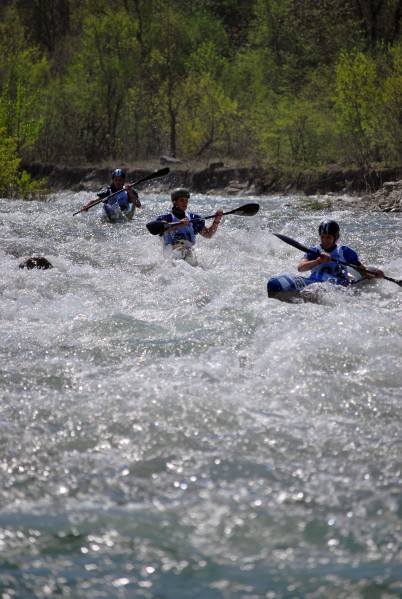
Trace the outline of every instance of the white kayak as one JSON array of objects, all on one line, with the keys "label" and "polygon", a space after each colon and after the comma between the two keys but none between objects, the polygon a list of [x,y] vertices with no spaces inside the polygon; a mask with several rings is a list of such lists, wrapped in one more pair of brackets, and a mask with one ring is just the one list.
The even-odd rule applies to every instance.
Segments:
[{"label": "white kayak", "polygon": [[117,202],[113,206],[113,213],[110,215],[106,213],[104,205],[102,206],[101,217],[102,222],[115,224],[118,223],[126,223],[131,221],[135,215],[136,207],[133,203],[130,203],[128,210],[121,210],[121,209]]},{"label": "white kayak", "polygon": [[177,260],[182,260],[194,267],[198,265],[198,261],[195,253],[193,244],[189,241],[185,240],[180,240],[173,244],[164,245],[163,251],[165,256],[169,259],[173,261],[173,265]]}]

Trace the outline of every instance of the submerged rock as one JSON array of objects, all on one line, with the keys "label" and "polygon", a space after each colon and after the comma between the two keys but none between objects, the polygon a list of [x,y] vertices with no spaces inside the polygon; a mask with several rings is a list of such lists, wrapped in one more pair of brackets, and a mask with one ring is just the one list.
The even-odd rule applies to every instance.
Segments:
[{"label": "submerged rock", "polygon": [[34,256],[28,258],[19,264],[19,268],[35,269],[49,269],[54,267],[46,258],[39,256]]}]

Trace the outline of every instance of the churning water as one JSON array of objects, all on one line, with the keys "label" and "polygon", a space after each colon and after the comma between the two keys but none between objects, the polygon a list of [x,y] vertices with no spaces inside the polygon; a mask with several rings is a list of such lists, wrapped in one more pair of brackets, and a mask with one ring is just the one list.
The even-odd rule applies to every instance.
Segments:
[{"label": "churning water", "polygon": [[[0,596],[4,599],[48,598],[241,599],[383,599],[402,597],[402,289],[392,282],[378,281],[357,292],[333,288],[317,303],[286,303],[266,297],[266,281],[277,274],[294,273],[302,254],[271,235],[277,230],[307,245],[315,243],[323,211],[301,211],[296,198],[191,196],[191,210],[208,216],[220,207],[227,211],[254,200],[262,205],[256,217],[227,216],[213,239],[198,239],[198,268],[164,259],[158,238],[149,234],[144,224],[169,207],[168,195],[142,194],[143,207],[130,225],[101,225],[96,208],[84,215],[72,216],[90,193],[53,195],[47,203],[0,200],[2,274],[0,283],[1,329]],[[390,277],[402,278],[401,215],[336,210],[330,214],[341,223],[343,242],[355,248],[364,264],[380,264]],[[18,269],[20,261],[32,254],[45,256],[55,267],[49,271]]]}]

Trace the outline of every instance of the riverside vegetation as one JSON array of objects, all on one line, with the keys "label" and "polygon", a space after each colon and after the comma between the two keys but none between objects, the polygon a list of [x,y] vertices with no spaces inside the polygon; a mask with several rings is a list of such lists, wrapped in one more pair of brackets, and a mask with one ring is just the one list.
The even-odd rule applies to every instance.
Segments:
[{"label": "riverside vegetation", "polygon": [[318,4],[302,0],[113,0],[34,0],[30,2],[3,0],[0,9],[0,195],[26,197],[46,186],[45,180],[34,180],[22,165],[36,163],[69,165],[154,163],[163,155],[210,164],[218,156],[257,169],[259,173],[274,173],[278,180],[297,180],[300,173],[321,174],[334,166],[369,170],[402,165],[402,70],[401,3],[397,0],[324,0]]}]

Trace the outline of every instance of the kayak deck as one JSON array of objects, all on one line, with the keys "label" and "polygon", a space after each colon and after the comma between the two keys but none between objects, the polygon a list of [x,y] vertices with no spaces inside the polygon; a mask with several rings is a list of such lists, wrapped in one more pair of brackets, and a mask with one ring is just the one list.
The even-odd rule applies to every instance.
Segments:
[{"label": "kayak deck", "polygon": [[101,217],[101,221],[106,223],[110,223],[112,224],[129,222],[133,219],[136,210],[136,206],[132,203],[131,203],[128,210],[120,210],[119,207],[114,208],[113,214],[107,214],[104,207],[102,207]]},{"label": "kayak deck", "polygon": [[184,242],[178,242],[174,244],[169,244],[164,247],[164,252],[165,256],[172,260],[173,264],[178,260],[182,260],[186,262],[190,265],[194,267],[198,265],[198,261],[192,245],[183,241]]},{"label": "kayak deck", "polygon": [[268,297],[284,301],[293,301],[295,298],[303,301],[318,301],[322,298],[326,291],[335,287],[343,289],[349,289],[354,288],[366,280],[357,273],[350,280],[340,279],[333,277],[329,277],[325,280],[320,281],[315,278],[286,274],[268,279],[267,288]]}]

